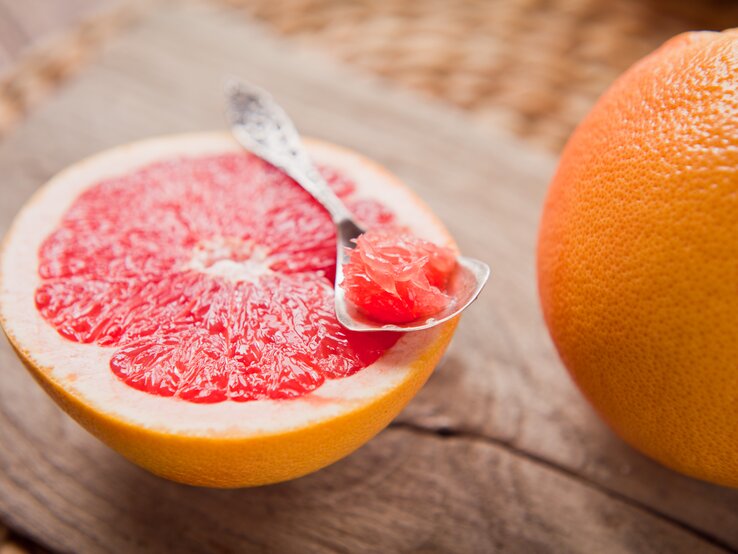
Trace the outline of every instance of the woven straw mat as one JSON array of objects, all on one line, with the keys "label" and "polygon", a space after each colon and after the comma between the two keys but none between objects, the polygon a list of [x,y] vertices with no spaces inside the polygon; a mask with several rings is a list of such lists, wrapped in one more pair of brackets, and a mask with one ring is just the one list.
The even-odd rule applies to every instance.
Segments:
[{"label": "woven straw mat", "polygon": [[[625,68],[673,35],[689,29],[720,29],[738,25],[738,4],[734,2],[675,0],[369,0],[209,0],[221,4],[227,4],[274,27],[280,33],[306,41],[352,63],[412,89],[451,102],[484,121],[508,129],[530,141],[556,151],[597,97]],[[57,44],[42,50],[20,65],[10,79],[0,83],[0,134],[9,129],[36,100],[80,67],[107,37],[119,29],[136,10],[120,9],[111,15],[88,22]]]},{"label": "woven straw mat", "polygon": [[627,67],[673,35],[691,29],[721,29],[738,25],[738,3],[650,0],[402,0],[355,0],[342,2],[333,0],[233,0],[229,1],[285,34],[305,39],[346,60],[413,89],[453,103],[494,125],[502,126],[531,141],[557,151],[600,93]]}]

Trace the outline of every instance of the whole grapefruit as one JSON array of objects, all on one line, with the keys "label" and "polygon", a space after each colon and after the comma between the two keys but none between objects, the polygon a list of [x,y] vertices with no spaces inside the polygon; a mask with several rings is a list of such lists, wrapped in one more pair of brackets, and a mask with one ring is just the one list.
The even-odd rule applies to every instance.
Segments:
[{"label": "whole grapefruit", "polygon": [[605,93],[570,138],[550,188],[542,216],[537,261],[540,297],[545,319],[561,358],[584,395],[612,428],[628,443],[673,469],[716,483],[738,486],[738,29],[721,32],[696,32],[679,35],[629,69]]}]

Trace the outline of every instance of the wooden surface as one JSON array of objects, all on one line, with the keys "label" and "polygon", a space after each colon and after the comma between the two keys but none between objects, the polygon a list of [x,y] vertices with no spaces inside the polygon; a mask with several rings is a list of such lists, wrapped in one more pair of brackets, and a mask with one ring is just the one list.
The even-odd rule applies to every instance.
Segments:
[{"label": "wooden surface", "polygon": [[47,547],[68,552],[236,552],[245,550],[287,552],[493,552],[714,552],[738,549],[738,492],[697,482],[655,465],[624,445],[600,423],[573,386],[556,357],[543,326],[536,301],[533,258],[538,212],[555,160],[507,136],[477,127],[457,112],[410,96],[284,43],[227,12],[179,6],[160,11],[110,45],[102,58],[0,144],[0,231],[4,231],[23,201],[54,172],[82,157],[109,146],[155,134],[222,127],[220,88],[223,76],[232,72],[271,89],[291,112],[304,132],[354,147],[388,165],[430,202],[455,235],[464,251],[491,262],[494,277],[484,295],[464,319],[449,354],[429,383],[396,423],[351,457],[311,476],[290,483],[250,490],[218,491],[183,487],[148,475],[96,441],[60,412],[33,382],[3,342],[0,359],[0,517]]},{"label": "wooden surface", "polygon": [[60,33],[65,32],[68,28],[81,20],[111,7],[117,0],[0,0],[0,78],[9,70],[18,59],[43,42]]},{"label": "wooden surface", "polygon": [[108,39],[116,34],[151,5],[148,0],[32,0],[0,0],[0,140],[22,121],[25,115],[88,64]]}]

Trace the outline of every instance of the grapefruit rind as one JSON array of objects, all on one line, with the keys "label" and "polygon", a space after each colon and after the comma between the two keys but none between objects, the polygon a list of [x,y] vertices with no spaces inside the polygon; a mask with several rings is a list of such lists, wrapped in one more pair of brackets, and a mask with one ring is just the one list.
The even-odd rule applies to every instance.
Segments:
[{"label": "grapefruit rind", "polygon": [[[81,191],[103,178],[125,173],[156,160],[185,155],[203,155],[236,151],[241,148],[226,134],[210,133],[164,137],[122,146],[84,160],[57,175],[33,196],[17,217],[5,239],[0,260],[0,322],[18,354],[33,375],[58,404],[88,430],[129,459],[159,475],[190,484],[225,487],[260,485],[296,477],[323,467],[353,451],[387,425],[425,382],[451,339],[457,320],[427,331],[407,334],[374,364],[349,377],[326,382],[320,388],[300,398],[285,401],[259,400],[243,403],[196,404],[143,393],[122,384],[108,368],[112,348],[69,342],[44,321],[34,306],[33,293],[39,284],[37,249]],[[402,206],[396,220],[427,240],[454,246],[446,230],[425,205],[390,173],[356,153],[312,139],[306,143],[316,161],[335,168],[356,182],[358,195],[391,206]]]},{"label": "grapefruit rind", "polygon": [[738,28],[721,32],[702,31],[680,34],[632,66],[605,92],[569,139],[548,192],[540,222],[537,259],[539,294],[545,320],[560,357],[580,390],[605,421],[626,442],[660,463],[690,476],[738,488],[738,374],[736,363],[738,355],[738,138]]}]

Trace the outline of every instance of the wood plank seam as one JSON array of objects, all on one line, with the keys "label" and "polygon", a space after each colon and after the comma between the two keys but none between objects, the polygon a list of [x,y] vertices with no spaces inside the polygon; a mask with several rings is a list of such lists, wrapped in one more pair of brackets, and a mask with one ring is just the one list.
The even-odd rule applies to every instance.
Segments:
[{"label": "wood plank seam", "polygon": [[502,440],[479,433],[445,426],[437,428],[429,427],[413,422],[405,421],[394,421],[389,425],[389,429],[403,429],[444,440],[460,438],[492,445],[503,449],[512,455],[523,458],[535,464],[559,473],[627,505],[657,518],[727,552],[738,552],[723,540],[670,515],[656,509],[616,490],[605,486],[575,472],[570,469],[551,460],[519,448],[507,441]]}]

